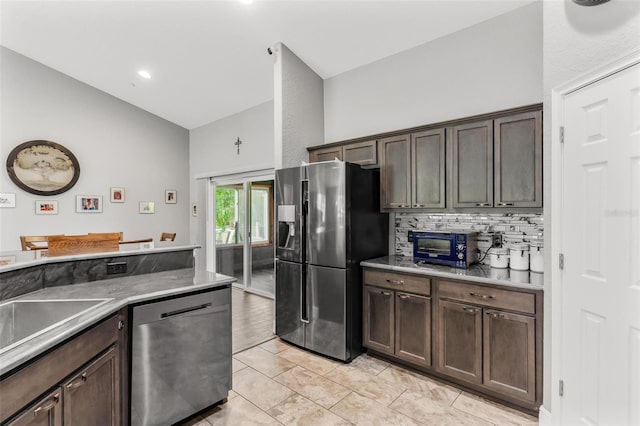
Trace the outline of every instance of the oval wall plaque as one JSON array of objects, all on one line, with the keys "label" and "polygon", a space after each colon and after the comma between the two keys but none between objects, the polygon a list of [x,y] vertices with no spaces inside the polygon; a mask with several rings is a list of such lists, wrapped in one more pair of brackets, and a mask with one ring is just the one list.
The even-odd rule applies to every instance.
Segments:
[{"label": "oval wall plaque", "polygon": [[79,178],[80,170],[78,161],[71,151],[61,145],[54,142],[42,140],[32,140],[19,145],[10,152],[6,163],[7,171],[12,181],[20,188],[30,193],[44,196],[61,194],[73,187]]}]

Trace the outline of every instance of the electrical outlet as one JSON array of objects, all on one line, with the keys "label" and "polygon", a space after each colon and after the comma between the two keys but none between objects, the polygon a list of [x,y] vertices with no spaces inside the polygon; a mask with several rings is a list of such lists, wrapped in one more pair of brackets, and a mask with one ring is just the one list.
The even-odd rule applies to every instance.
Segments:
[{"label": "electrical outlet", "polygon": [[413,231],[409,230],[407,233],[407,241],[409,242],[413,242]]},{"label": "electrical outlet", "polygon": [[116,263],[108,263],[107,266],[107,275],[114,274],[122,274],[127,272],[127,263],[125,262],[118,262]]},{"label": "electrical outlet", "polygon": [[501,247],[502,245],[502,234],[493,234],[492,237],[492,247]]}]

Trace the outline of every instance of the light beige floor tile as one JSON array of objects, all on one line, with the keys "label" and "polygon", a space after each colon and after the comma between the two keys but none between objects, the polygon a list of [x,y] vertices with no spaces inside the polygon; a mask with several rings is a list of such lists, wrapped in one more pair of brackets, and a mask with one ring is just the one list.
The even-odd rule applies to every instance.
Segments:
[{"label": "light beige floor tile", "polygon": [[355,393],[351,393],[329,410],[341,417],[357,425],[376,426],[409,425],[418,425],[421,424],[408,417],[370,399],[362,396]]},{"label": "light beige floor tile", "polygon": [[284,358],[320,375],[324,375],[343,364],[306,351],[301,350],[297,348],[291,348],[277,354],[279,356]]},{"label": "light beige floor tile", "polygon": [[228,394],[227,400],[229,401],[233,399],[239,395],[235,392],[236,391],[230,390]]},{"label": "light beige floor tile", "polygon": [[[287,398],[293,394],[293,391],[251,368],[246,368],[238,372],[233,375],[233,390],[261,409],[266,411]],[[236,397],[232,402],[239,398]]]},{"label": "light beige floor tile", "polygon": [[247,367],[248,366],[235,358],[232,358],[232,373],[234,373],[242,369]]},{"label": "light beige floor tile", "polygon": [[263,425],[280,425],[277,421],[241,396],[238,396],[231,401],[215,408],[207,414],[206,420],[213,426],[240,426]]},{"label": "light beige floor tile", "polygon": [[451,396],[446,388],[439,387],[433,390],[413,391],[409,390],[405,392],[390,405],[391,408],[412,418],[417,421],[430,425],[449,425],[453,426],[462,425],[476,425],[483,426],[492,424],[482,419],[451,407]]},{"label": "light beige floor tile", "polygon": [[353,360],[348,365],[355,368],[365,371],[371,374],[376,375],[380,373],[390,365],[388,362],[372,357],[366,354],[362,354]]},{"label": "light beige floor tile", "polygon": [[405,389],[420,391],[421,390],[430,390],[429,384],[430,382],[428,378],[417,373],[396,366],[390,365],[377,376],[391,383],[397,384]]},{"label": "light beige floor tile", "polygon": [[538,425],[538,420],[534,417],[530,416],[512,409],[470,394],[463,392],[452,405],[455,408],[499,425],[507,424],[530,425]]},{"label": "light beige floor tile", "polygon": [[387,381],[360,369],[349,365],[343,365],[328,373],[325,377],[350,389],[358,393],[363,396],[370,398],[384,405],[388,405],[400,395],[404,390],[401,386]]},{"label": "light beige floor tile", "polygon": [[298,366],[290,370],[275,377],[273,379],[325,408],[329,408],[350,393],[351,391],[343,386],[304,368]]},{"label": "light beige floor tile", "polygon": [[274,354],[284,351],[292,347],[292,346],[284,342],[278,338],[274,338],[258,346]]},{"label": "light beige floor tile", "polygon": [[202,417],[200,416],[197,417],[186,422],[180,423],[180,426],[211,426],[211,424]]},{"label": "light beige floor tile", "polygon": [[302,426],[313,425],[323,426],[336,425],[350,425],[351,423],[300,395],[295,394],[289,398],[268,411],[268,414],[280,422],[285,425],[298,425]]},{"label": "light beige floor tile", "polygon": [[266,350],[259,347],[254,347],[234,355],[236,359],[270,377],[273,377],[296,366],[295,364]]}]

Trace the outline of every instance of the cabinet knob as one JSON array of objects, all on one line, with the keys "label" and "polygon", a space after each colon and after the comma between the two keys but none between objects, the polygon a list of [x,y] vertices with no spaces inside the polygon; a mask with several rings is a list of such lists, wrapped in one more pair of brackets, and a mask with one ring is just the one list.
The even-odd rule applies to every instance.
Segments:
[{"label": "cabinet knob", "polygon": [[507,203],[501,202],[496,204],[501,207],[507,207],[512,206],[515,204],[513,203]]},{"label": "cabinet knob", "polygon": [[122,330],[124,327],[124,321],[120,320],[119,322],[118,320],[118,326],[117,324],[118,330]]},{"label": "cabinet knob", "polygon": [[404,294],[400,294],[397,296],[401,299],[408,299],[411,297],[408,295]]},{"label": "cabinet knob", "polygon": [[390,284],[400,285],[404,285],[404,281],[402,280],[400,280],[386,279],[386,283],[387,282]]},{"label": "cabinet knob", "polygon": [[489,203],[476,203],[476,206],[481,207],[489,207],[492,205]]},{"label": "cabinet knob", "polygon": [[87,380],[87,374],[88,373],[84,372],[79,379],[76,380],[70,383],[66,386],[67,390],[72,390],[77,388],[83,385]]},{"label": "cabinet knob", "polygon": [[461,309],[465,312],[466,312],[474,314],[479,310],[475,308],[464,307]]},{"label": "cabinet knob", "polygon": [[424,204],[414,204],[413,207],[424,207]]},{"label": "cabinet knob", "polygon": [[489,299],[494,299],[494,296],[492,295],[485,295],[472,292],[470,292],[469,295],[473,297],[484,299],[484,300]]},{"label": "cabinet knob", "polygon": [[381,291],[381,294],[385,296],[389,296],[392,294],[389,292],[385,291]]}]

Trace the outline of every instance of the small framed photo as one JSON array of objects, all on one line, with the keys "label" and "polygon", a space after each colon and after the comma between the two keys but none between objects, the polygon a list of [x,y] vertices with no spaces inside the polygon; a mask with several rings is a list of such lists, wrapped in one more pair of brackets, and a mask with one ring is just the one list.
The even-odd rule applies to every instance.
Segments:
[{"label": "small framed photo", "polygon": [[111,187],[110,190],[110,201],[113,203],[124,203],[125,201],[125,189],[121,187]]},{"label": "small framed photo", "polygon": [[77,195],[76,198],[76,213],[102,213],[103,209],[103,197],[96,195]]},{"label": "small framed photo", "polygon": [[38,215],[53,215],[58,214],[58,201],[48,200],[35,200],[35,213]]},{"label": "small framed photo", "polygon": [[155,203],[150,201],[147,201],[143,202],[139,202],[139,213],[142,214],[154,214],[155,212]]},{"label": "small framed photo", "polygon": [[165,203],[168,204],[176,204],[177,202],[177,190],[165,190]]},{"label": "small framed photo", "polygon": [[0,208],[15,208],[16,206],[16,194],[14,193],[0,193]]},{"label": "small framed photo", "polygon": [[197,205],[198,204],[194,203],[192,205],[192,215],[193,217],[197,217],[198,215],[198,210]]}]

